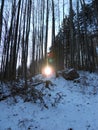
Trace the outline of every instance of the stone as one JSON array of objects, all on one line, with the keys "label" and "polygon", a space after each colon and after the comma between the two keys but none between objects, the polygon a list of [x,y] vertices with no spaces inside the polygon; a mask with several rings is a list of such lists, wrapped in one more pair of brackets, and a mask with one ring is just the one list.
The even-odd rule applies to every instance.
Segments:
[{"label": "stone", "polygon": [[80,77],[79,76],[79,75],[77,71],[73,68],[72,69],[68,69],[68,70],[62,72],[62,76],[67,80],[73,80]]}]

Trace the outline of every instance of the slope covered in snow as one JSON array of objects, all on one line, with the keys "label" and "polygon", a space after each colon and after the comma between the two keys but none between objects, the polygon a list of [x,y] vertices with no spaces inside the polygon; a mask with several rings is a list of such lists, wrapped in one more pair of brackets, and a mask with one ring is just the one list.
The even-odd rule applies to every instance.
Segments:
[{"label": "slope covered in snow", "polygon": [[[0,130],[98,130],[98,79],[98,75],[94,73],[84,72],[79,72],[80,76],[80,78],[73,81],[70,81],[66,80],[62,77],[61,76],[57,78],[53,77],[48,80],[50,80],[52,84],[49,85],[49,88],[45,88],[44,84],[40,84],[36,86],[37,89],[43,92],[44,96],[43,96],[45,107],[39,100],[35,103],[31,102],[24,102],[23,99],[18,96],[16,97],[17,101],[15,103],[14,98],[9,97],[5,100],[0,101]],[[44,78],[40,75],[37,76],[32,79],[34,80],[47,80]]]}]

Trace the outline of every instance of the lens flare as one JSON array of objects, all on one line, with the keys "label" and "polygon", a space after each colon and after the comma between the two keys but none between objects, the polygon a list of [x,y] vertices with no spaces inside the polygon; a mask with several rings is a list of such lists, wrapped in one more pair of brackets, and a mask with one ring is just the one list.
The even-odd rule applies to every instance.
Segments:
[{"label": "lens flare", "polygon": [[50,75],[52,72],[51,68],[48,66],[44,69],[46,70],[44,70],[46,75]]},{"label": "lens flare", "polygon": [[51,67],[49,66],[46,66],[44,69],[43,67],[42,74],[46,76],[51,76],[53,73],[53,71]]}]

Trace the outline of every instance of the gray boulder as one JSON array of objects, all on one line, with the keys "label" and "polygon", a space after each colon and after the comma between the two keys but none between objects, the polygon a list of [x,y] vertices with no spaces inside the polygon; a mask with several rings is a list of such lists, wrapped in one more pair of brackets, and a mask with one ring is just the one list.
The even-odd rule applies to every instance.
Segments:
[{"label": "gray boulder", "polygon": [[62,72],[62,76],[67,80],[73,80],[80,77],[79,76],[79,75],[77,71],[73,68],[72,69],[68,69],[68,70]]}]

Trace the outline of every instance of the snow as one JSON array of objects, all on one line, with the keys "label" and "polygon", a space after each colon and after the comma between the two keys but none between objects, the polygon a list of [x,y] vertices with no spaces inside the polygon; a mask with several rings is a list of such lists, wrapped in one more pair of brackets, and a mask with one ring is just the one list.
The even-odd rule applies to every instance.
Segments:
[{"label": "snow", "polygon": [[[53,85],[51,85],[47,88],[43,87],[43,84],[39,84],[36,88],[43,92],[45,94],[44,96],[44,100],[47,107],[46,107],[41,103],[39,101],[35,103],[31,102],[24,102],[22,98],[18,96],[16,97],[17,99],[17,103],[15,102],[13,98],[8,98],[5,100],[0,101],[0,130],[72,130],[98,130],[98,78],[98,74],[80,71],[79,70],[80,78],[73,81],[70,81],[66,80],[62,77],[54,78],[56,77],[49,78]],[[37,77],[33,77],[33,80],[44,80],[42,81],[48,80],[40,75],[35,76]]]},{"label": "snow", "polygon": [[97,45],[96,49],[97,55],[98,53],[98,47]]}]

